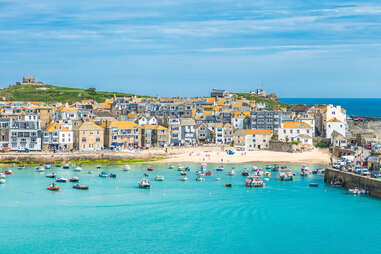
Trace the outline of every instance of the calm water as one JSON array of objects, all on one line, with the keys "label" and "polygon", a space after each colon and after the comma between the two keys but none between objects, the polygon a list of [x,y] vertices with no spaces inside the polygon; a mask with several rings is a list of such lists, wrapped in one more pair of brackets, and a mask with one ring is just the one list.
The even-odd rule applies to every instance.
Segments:
[{"label": "calm water", "polygon": [[281,98],[280,101],[290,104],[304,104],[308,105],[323,104],[327,104],[340,105],[346,109],[349,115],[362,116],[381,117],[381,98],[349,98]]},{"label": "calm water", "polygon": [[[178,182],[179,174],[175,169],[168,169],[168,165],[154,165],[156,172],[150,172],[150,178],[157,174],[166,176],[166,182],[152,182],[151,190],[137,189],[137,182],[149,164],[144,165],[140,164],[128,172],[122,172],[116,166],[108,170],[119,175],[116,179],[102,179],[95,174],[89,175],[86,168],[80,173],[69,170],[55,170],[59,176],[71,177],[78,174],[82,183],[90,186],[88,191],[74,190],[71,183],[58,183],[62,188],[60,192],[50,192],[45,189],[52,180],[44,177],[45,173],[37,173],[33,169],[15,170],[13,175],[8,177],[8,182],[0,187],[1,206],[0,239],[0,253],[40,253],[196,253],[346,253],[380,253],[381,231],[381,200],[366,197],[357,197],[347,194],[346,190],[331,188],[324,185],[322,176],[313,176],[302,180],[298,175],[295,182],[278,182],[274,174],[264,189],[249,189],[243,186],[243,178],[238,173],[232,177],[226,176],[223,172],[207,177],[205,182],[196,182],[192,173],[189,182]],[[319,188],[308,188],[308,182],[319,182]],[[233,188],[224,188],[223,183],[233,182]],[[193,170],[199,168],[199,164],[188,164]],[[214,181],[217,174],[222,178],[220,182]],[[237,171],[246,165],[235,165]],[[228,165],[225,170],[234,166]]]}]

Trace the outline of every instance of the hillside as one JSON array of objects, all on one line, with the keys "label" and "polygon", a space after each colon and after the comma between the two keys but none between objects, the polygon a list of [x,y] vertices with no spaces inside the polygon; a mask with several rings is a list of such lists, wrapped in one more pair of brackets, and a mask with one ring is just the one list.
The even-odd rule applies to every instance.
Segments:
[{"label": "hillside", "polygon": [[92,99],[98,102],[104,102],[106,98],[111,98],[115,95],[128,97],[134,95],[125,93],[113,92],[109,92],[97,91],[93,88],[86,89],[72,88],[49,85],[24,85],[20,86],[12,86],[8,88],[0,89],[0,100],[15,101],[40,101],[48,103],[60,102],[65,103],[71,103],[85,99]]},{"label": "hillside", "polygon": [[273,108],[280,107],[288,107],[290,106],[286,104],[273,99],[262,97],[248,93],[234,93],[240,100],[240,98],[244,98],[251,101],[255,101],[257,103],[261,103],[266,105],[267,109],[272,110]]}]

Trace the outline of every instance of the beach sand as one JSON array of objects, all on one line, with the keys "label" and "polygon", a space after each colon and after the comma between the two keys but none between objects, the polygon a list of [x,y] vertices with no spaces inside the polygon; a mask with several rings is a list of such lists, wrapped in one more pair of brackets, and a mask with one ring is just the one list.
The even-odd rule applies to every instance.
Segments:
[{"label": "beach sand", "polygon": [[194,148],[189,147],[185,148],[169,148],[168,153],[168,158],[160,161],[161,162],[173,163],[188,162],[200,163],[204,162],[209,163],[248,163],[252,162],[263,163],[269,163],[274,164],[278,163],[301,164],[318,164],[325,165],[330,163],[330,155],[328,149],[315,149],[311,151],[300,153],[293,153],[269,151],[256,151],[244,152],[232,150],[236,153],[233,155],[228,155],[226,151],[231,149],[230,147],[196,147]]}]

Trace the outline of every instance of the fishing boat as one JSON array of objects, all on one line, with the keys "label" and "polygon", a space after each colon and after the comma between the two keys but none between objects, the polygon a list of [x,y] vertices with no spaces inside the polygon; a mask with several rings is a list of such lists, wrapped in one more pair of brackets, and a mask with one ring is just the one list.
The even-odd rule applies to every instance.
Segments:
[{"label": "fishing boat", "polygon": [[264,187],[265,185],[262,179],[262,178],[255,176],[250,176],[245,179],[245,183],[246,187],[256,187],[256,188],[260,187]]},{"label": "fishing boat", "polygon": [[97,169],[101,169],[103,167],[101,165],[97,165],[96,168]]},{"label": "fishing boat", "polygon": [[279,180],[282,181],[293,181],[294,179],[294,174],[291,172],[282,172],[278,177]]},{"label": "fishing boat", "polygon": [[274,165],[271,170],[271,171],[275,172],[279,172],[280,171],[280,167],[278,165]]},{"label": "fishing boat", "polygon": [[249,176],[249,170],[246,169],[241,172],[241,176]]},{"label": "fishing boat", "polygon": [[187,172],[186,171],[182,171],[181,170],[180,175],[185,176],[187,175]]},{"label": "fishing boat", "polygon": [[281,166],[281,170],[282,168],[283,170],[288,168],[286,167],[288,166]]},{"label": "fishing boat", "polygon": [[348,191],[353,194],[356,195],[368,195],[368,191],[364,189],[356,188],[352,188],[354,189],[349,189]]},{"label": "fishing boat", "polygon": [[234,176],[235,174],[235,170],[233,169],[229,171],[228,172],[228,176]]},{"label": "fishing boat", "polygon": [[318,183],[310,183],[309,186],[312,187],[318,187]]},{"label": "fishing boat", "polygon": [[79,178],[76,176],[74,176],[70,179],[68,180],[71,182],[79,182]]},{"label": "fishing boat", "polygon": [[73,186],[74,189],[87,190],[90,188],[86,185],[85,185],[76,184],[74,185]]},{"label": "fishing boat", "polygon": [[55,178],[56,177],[56,173],[52,172],[45,175],[47,176],[45,177],[50,178]]},{"label": "fishing boat", "polygon": [[204,174],[207,176],[213,176],[213,172],[212,171],[208,171]]},{"label": "fishing boat", "polygon": [[63,167],[63,169],[69,169],[70,168],[69,164],[64,164]]},{"label": "fishing boat", "polygon": [[60,191],[60,187],[54,183],[52,183],[52,185],[51,183],[47,189],[50,191]]},{"label": "fishing boat", "polygon": [[311,172],[311,170],[306,166],[302,166],[301,170],[300,171],[300,175],[304,177],[309,176],[310,176]]},{"label": "fishing boat", "polygon": [[19,164],[18,169],[24,169],[26,167],[24,165],[20,165]]},{"label": "fishing boat", "polygon": [[196,179],[196,181],[205,181],[205,178],[198,176]]},{"label": "fishing boat", "polygon": [[226,187],[232,187],[232,184],[230,183],[226,184],[223,185]]},{"label": "fishing boat", "polygon": [[221,167],[216,168],[216,171],[224,171],[224,167],[223,166],[219,166]]},{"label": "fishing boat", "polygon": [[99,175],[99,177],[109,177],[109,173],[105,171],[102,171]]},{"label": "fishing boat", "polygon": [[190,180],[186,177],[180,177],[179,180],[182,181],[187,181]]},{"label": "fishing boat", "polygon": [[271,172],[270,171],[266,171],[264,174],[265,177],[271,177]]},{"label": "fishing boat", "polygon": [[6,183],[6,179],[0,179],[0,184],[5,184]]},{"label": "fishing boat", "polygon": [[37,172],[44,172],[45,170],[46,169],[42,166],[38,167],[36,169]]},{"label": "fishing boat", "polygon": [[9,169],[5,171],[5,175],[12,175],[13,173],[14,172],[10,169]]},{"label": "fishing boat", "polygon": [[155,170],[151,167],[149,167],[148,166],[147,171],[153,171]]},{"label": "fishing boat", "polygon": [[160,175],[156,176],[155,176],[154,180],[157,181],[164,181],[165,179],[165,177],[163,176],[158,176]]},{"label": "fishing boat", "polygon": [[183,171],[183,166],[180,165],[180,167],[179,165],[177,170],[179,171]]},{"label": "fishing boat", "polygon": [[141,179],[138,183],[139,188],[143,188],[146,189],[150,188],[150,183],[148,179]]},{"label": "fishing boat", "polygon": [[78,166],[73,170],[77,172],[83,171],[81,170],[83,169],[79,166]]},{"label": "fishing boat", "polygon": [[170,165],[169,168],[170,169],[174,169],[176,167],[174,165]]},{"label": "fishing boat", "polygon": [[5,179],[6,177],[6,175],[5,174],[0,172],[0,179]]},{"label": "fishing boat", "polygon": [[124,165],[122,169],[122,171],[129,171],[131,169],[129,165]]},{"label": "fishing boat", "polygon": [[69,181],[69,180],[63,177],[59,177],[61,178],[57,178],[56,181],[57,182],[61,182],[65,183]]},{"label": "fishing boat", "polygon": [[216,181],[220,181],[222,179],[218,177],[217,176]]}]

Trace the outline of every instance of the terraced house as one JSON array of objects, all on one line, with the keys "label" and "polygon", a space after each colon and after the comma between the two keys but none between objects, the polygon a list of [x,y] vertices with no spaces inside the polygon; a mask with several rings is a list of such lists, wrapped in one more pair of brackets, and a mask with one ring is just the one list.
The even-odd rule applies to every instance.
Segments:
[{"label": "terraced house", "polygon": [[80,151],[98,151],[103,149],[104,147],[104,129],[93,122],[91,121],[87,121],[74,128],[73,127],[74,135],[74,148]]},{"label": "terraced house", "polygon": [[110,148],[121,150],[134,147],[141,147],[141,127],[137,124],[133,122],[129,121],[115,121],[111,122],[107,122],[105,130],[105,147]]},{"label": "terraced house", "polygon": [[42,134],[41,130],[40,121],[29,121],[21,120],[19,121],[12,121],[9,132],[10,140],[10,144],[11,150],[16,151],[41,151],[41,138]]},{"label": "terraced house", "polygon": [[73,144],[74,140],[73,131],[69,129],[58,123],[52,123],[51,125],[47,127],[43,133],[42,145],[42,149],[45,151],[69,151],[73,149]]},{"label": "terraced house", "polygon": [[169,138],[168,129],[162,126],[158,125],[146,125],[141,127],[142,129],[142,136],[141,134],[142,140],[142,147],[148,148],[153,147],[164,147],[168,146],[169,142]]}]

